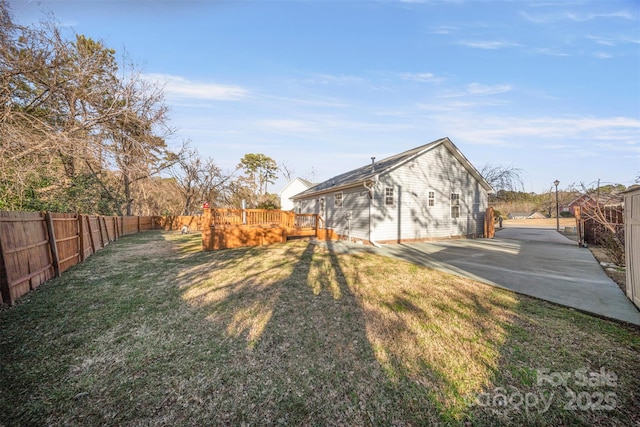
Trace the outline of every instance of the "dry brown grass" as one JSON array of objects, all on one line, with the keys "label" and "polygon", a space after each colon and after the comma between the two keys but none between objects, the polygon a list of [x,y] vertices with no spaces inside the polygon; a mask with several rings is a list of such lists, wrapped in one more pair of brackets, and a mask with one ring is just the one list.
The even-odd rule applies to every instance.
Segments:
[{"label": "dry brown grass", "polygon": [[[562,424],[629,425],[640,421],[634,401],[640,382],[634,372],[640,361],[640,335],[639,331],[457,277],[369,253],[343,254],[303,241],[265,247],[199,253],[197,236],[150,232],[118,242],[31,295],[18,306],[1,313],[0,418],[5,425],[429,425],[557,425]],[[605,389],[616,393],[618,405],[610,410],[567,410],[559,389],[536,383],[536,368],[568,373],[583,366],[595,372],[603,366],[620,376],[617,387]],[[555,393],[553,405],[543,412],[542,407],[482,406],[478,398],[499,388],[538,395]]]},{"label": "dry brown grass", "polygon": [[[503,227],[529,227],[536,228],[540,227],[549,228],[556,228],[557,224],[556,218],[546,218],[542,219],[533,219],[503,220]],[[559,218],[559,223],[561,230],[565,227],[576,227],[576,222],[575,218],[570,217],[566,218]]]}]

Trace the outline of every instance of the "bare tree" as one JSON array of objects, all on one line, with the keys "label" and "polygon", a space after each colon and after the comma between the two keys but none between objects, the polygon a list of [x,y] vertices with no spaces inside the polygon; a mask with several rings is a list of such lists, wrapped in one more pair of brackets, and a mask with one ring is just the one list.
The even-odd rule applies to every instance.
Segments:
[{"label": "bare tree", "polygon": [[595,189],[589,189],[582,183],[582,195],[586,196],[580,208],[579,215],[579,219],[585,229],[588,227],[596,234],[598,240],[594,243],[600,244],[613,262],[619,265],[624,265],[625,261],[625,251],[622,204],[615,201],[617,188],[610,186],[606,189],[614,191],[603,192],[599,182]]},{"label": "bare tree", "polygon": [[280,171],[283,176],[288,182],[295,178],[295,169],[293,169],[287,162],[281,161],[278,166],[278,170]]},{"label": "bare tree", "polygon": [[223,175],[220,169],[211,158],[202,159],[196,150],[186,149],[175,166],[171,168],[172,175],[176,182],[183,201],[183,215],[193,215],[197,209],[198,203],[207,201],[214,206],[222,198],[223,188],[231,178],[233,174]]},{"label": "bare tree", "polygon": [[522,170],[511,166],[505,166],[486,164],[481,168],[480,173],[487,182],[497,191],[523,191],[524,187],[521,176]]},{"label": "bare tree", "polygon": [[122,181],[122,189],[125,202],[126,215],[132,215],[133,195],[132,187],[137,181],[151,177],[170,166],[178,160],[176,156],[168,150],[165,140],[173,131],[167,124],[167,108],[164,102],[164,95],[162,90],[159,86],[141,78],[140,73],[134,68],[117,88],[113,102],[119,106],[118,114],[105,123],[103,135],[103,146],[113,165],[117,167]]}]

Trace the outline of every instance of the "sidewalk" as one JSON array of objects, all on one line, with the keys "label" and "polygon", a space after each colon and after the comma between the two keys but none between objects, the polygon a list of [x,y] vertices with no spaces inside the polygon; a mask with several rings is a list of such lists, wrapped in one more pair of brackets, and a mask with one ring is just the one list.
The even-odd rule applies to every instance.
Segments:
[{"label": "sidewalk", "polygon": [[640,326],[640,312],[626,297],[615,282],[608,277],[588,249],[578,247],[576,243],[553,230],[541,228],[505,228],[497,233],[495,239],[466,239],[435,242],[385,245],[375,252],[444,271],[583,311]]}]

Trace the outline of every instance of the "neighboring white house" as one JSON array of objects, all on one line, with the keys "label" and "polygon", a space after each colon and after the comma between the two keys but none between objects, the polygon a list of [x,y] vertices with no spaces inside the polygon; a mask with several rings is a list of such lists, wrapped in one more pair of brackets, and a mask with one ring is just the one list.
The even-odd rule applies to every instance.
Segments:
[{"label": "neighboring white house", "polygon": [[508,219],[542,219],[546,218],[545,215],[539,212],[509,212],[507,216]]},{"label": "neighboring white house", "polygon": [[488,194],[495,190],[447,137],[433,142],[339,175],[292,197],[297,212],[319,214],[325,221],[325,227],[334,229],[338,234],[374,244],[456,237],[475,237],[483,235],[485,212],[488,206]]},{"label": "neighboring white house", "polygon": [[313,186],[314,184],[306,180],[299,178],[295,178],[289,182],[279,194],[280,195],[281,207],[282,210],[294,210],[294,204],[291,197]]}]

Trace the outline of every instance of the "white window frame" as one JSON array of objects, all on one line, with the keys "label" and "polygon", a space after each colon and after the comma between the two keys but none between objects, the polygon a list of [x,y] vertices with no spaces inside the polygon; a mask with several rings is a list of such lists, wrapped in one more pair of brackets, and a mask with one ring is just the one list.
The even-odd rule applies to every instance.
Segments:
[{"label": "white window frame", "polygon": [[335,193],[334,194],[334,207],[343,207],[344,201],[344,197],[343,192],[337,192]]},{"label": "white window frame", "polygon": [[427,207],[434,207],[435,205],[435,191],[432,190],[428,190],[427,193]]},{"label": "white window frame", "polygon": [[460,193],[451,193],[450,196],[451,209],[450,210],[450,215],[452,219],[456,219],[460,217]]},{"label": "white window frame", "polygon": [[395,191],[394,187],[392,187],[386,186],[384,192],[384,200],[385,206],[395,206]]}]

